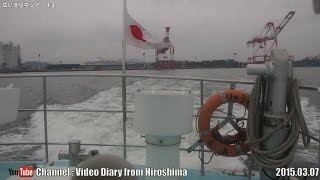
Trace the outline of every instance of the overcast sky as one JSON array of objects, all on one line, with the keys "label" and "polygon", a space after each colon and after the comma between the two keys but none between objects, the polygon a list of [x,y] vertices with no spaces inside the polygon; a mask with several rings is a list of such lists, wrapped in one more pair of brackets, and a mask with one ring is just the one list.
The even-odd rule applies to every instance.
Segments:
[{"label": "overcast sky", "polygon": [[[148,30],[161,39],[164,35],[164,26],[171,26],[171,40],[176,48],[176,59],[202,60],[234,58],[233,53],[238,53],[237,60],[245,61],[252,50],[246,47],[246,42],[261,30],[265,23],[272,20],[278,23],[291,10],[295,10],[296,14],[279,36],[279,47],[285,48],[298,59],[308,56],[314,56],[320,54],[320,16],[313,13],[311,0],[127,0],[128,10],[130,14]],[[39,52],[43,61],[56,62],[62,61],[66,63],[79,63],[89,60],[98,60],[97,57],[121,59],[122,11],[122,0],[27,0],[27,2],[40,2],[42,7],[34,8],[2,8],[2,3],[11,0],[0,0],[1,4],[0,11],[0,41],[6,42],[10,41],[21,44],[23,61],[28,61],[36,59]],[[144,51],[148,60],[154,60],[154,50],[143,50],[128,46],[127,58],[141,58]],[[54,8],[46,8],[48,2],[54,3]]]}]

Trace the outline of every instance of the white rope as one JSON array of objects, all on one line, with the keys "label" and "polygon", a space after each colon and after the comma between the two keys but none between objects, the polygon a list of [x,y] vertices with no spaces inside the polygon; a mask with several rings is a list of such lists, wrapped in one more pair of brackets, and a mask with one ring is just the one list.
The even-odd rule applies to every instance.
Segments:
[{"label": "white rope", "polygon": [[[299,87],[297,79],[292,79],[288,87],[288,101],[287,105],[288,109],[287,117],[285,118],[283,122],[276,126],[273,131],[267,134],[260,138],[261,121],[263,120],[263,109],[262,109],[264,97],[262,97],[262,76],[258,76],[255,84],[252,91],[250,99],[250,108],[248,116],[247,129],[247,137],[250,145],[252,156],[262,167],[274,169],[280,167],[286,167],[292,162],[296,149],[300,132],[301,130],[303,143],[305,147],[309,147],[310,143],[309,133],[302,113],[300,101],[299,91]],[[267,139],[274,133],[279,130],[288,125],[289,123],[291,126],[290,131],[287,139],[278,146],[271,150],[262,150],[260,144]]]}]

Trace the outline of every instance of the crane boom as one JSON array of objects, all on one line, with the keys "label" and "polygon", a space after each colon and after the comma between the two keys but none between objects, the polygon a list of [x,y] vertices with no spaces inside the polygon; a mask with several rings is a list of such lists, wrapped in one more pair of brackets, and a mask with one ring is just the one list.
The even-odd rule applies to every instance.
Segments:
[{"label": "crane boom", "polygon": [[[295,11],[290,11],[280,23],[278,26],[275,26],[274,22],[268,22],[259,34],[260,35],[256,36],[247,42],[247,45],[252,45],[253,47],[253,56],[248,58],[248,61],[251,62],[255,63],[257,58],[263,58],[265,62],[267,60],[268,60],[270,51],[274,45],[277,46],[278,42],[277,38],[280,33],[284,28],[290,20],[291,20],[295,13]],[[259,52],[263,52],[261,53],[259,55]]]},{"label": "crane boom", "polygon": [[272,35],[271,36],[272,38],[276,38],[278,35],[284,28],[290,20],[291,20],[295,13],[295,11],[290,11],[283,20],[275,29]]}]

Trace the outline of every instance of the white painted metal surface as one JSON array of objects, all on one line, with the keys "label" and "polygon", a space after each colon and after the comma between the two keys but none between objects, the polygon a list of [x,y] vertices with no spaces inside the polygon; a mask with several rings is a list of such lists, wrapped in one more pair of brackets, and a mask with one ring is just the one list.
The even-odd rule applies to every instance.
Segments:
[{"label": "white painted metal surface", "polygon": [[[266,86],[267,95],[266,93],[267,98],[263,121],[262,125],[261,130],[262,137],[272,132],[277,125],[282,122],[282,120],[286,118],[287,96],[287,91],[289,76],[291,73],[291,66],[289,60],[289,56],[286,50],[282,49],[275,49],[271,51],[270,61],[260,65],[254,64],[247,67],[247,73],[251,75],[258,75],[269,76],[270,83]],[[268,139],[261,144],[262,149],[266,151],[270,151],[285,141],[288,136],[289,132],[289,128],[282,128],[276,132],[271,135]],[[261,172],[260,180],[270,179],[270,176],[274,179],[276,173],[275,169],[268,168],[264,168]]]},{"label": "white painted metal surface", "polygon": [[135,97],[135,102],[134,127],[136,131],[142,134],[154,135],[165,136],[177,136],[182,135],[188,133],[192,131],[192,122],[193,120],[192,115],[193,111],[192,102],[192,95],[189,94],[185,95],[173,95],[169,92],[160,94],[144,93],[137,93]]},{"label": "white painted metal surface", "polygon": [[287,93],[287,87],[290,71],[289,66],[290,68],[289,56],[286,50],[279,49],[276,50],[272,50],[271,53],[271,62],[274,62],[274,70],[273,74],[275,78],[272,79],[272,84],[270,90],[269,98],[271,99],[272,103],[271,105],[269,102],[269,111],[270,109],[273,115],[278,115],[280,116],[286,113]]},{"label": "white painted metal surface", "polygon": [[247,74],[250,75],[265,75],[270,76],[272,75],[274,71],[273,62],[267,62],[264,64],[248,64],[247,67]]},{"label": "white painted metal surface", "polygon": [[[146,167],[163,170],[162,169],[170,168],[179,169],[180,165],[180,153],[179,149],[181,140],[180,136],[192,131],[192,123],[193,119],[192,112],[192,95],[188,94],[187,95],[179,94],[176,92],[161,92],[161,94],[155,94],[154,91],[150,93],[137,93],[135,97],[135,107],[134,122],[135,130],[140,133],[145,134],[146,150]],[[183,177],[152,177],[148,176],[145,180],[177,180]]]}]

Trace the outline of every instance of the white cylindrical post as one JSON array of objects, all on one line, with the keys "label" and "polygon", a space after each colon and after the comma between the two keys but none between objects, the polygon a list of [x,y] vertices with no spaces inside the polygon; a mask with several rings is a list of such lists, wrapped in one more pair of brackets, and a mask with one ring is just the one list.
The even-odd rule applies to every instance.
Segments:
[{"label": "white cylindrical post", "polygon": [[271,62],[267,62],[264,64],[248,64],[247,67],[247,74],[250,75],[272,75],[274,70],[273,63]]},{"label": "white cylindrical post", "polygon": [[[269,89],[268,100],[266,103],[266,110],[264,114],[264,120],[262,130],[262,135],[268,134],[273,131],[275,127],[283,121],[286,117],[287,93],[288,80],[290,72],[290,68],[289,57],[285,50],[272,50],[271,55],[271,61],[274,65],[273,77],[271,82],[268,86]],[[271,150],[277,147],[287,139],[289,133],[289,129],[285,126],[284,128],[276,132],[268,139],[261,145],[263,150]],[[276,171],[273,169],[264,168],[265,173],[261,173],[260,179],[269,179],[268,175],[275,178]]]},{"label": "white cylindrical post", "polygon": [[[153,92],[141,93],[137,93],[135,97],[134,129],[141,134],[146,134],[145,138],[146,146],[146,165],[145,176],[148,170],[165,170],[168,168],[179,170],[180,166],[180,149],[181,135],[186,134],[192,131],[192,95],[188,94],[183,94],[175,92],[169,91],[158,93]],[[176,180],[181,179],[181,177],[175,176],[148,176],[144,179],[149,180]]]},{"label": "white cylindrical post", "polygon": [[69,165],[72,166],[76,166],[82,161],[76,157],[79,155],[77,154],[80,153],[81,149],[81,141],[79,140],[72,140],[68,142],[69,146]]},{"label": "white cylindrical post", "polygon": [[[271,50],[271,56],[270,61],[263,64],[251,64],[247,66],[247,73],[250,75],[258,75],[269,76],[269,82],[266,87],[266,101],[264,111],[264,117],[262,121],[261,128],[261,137],[268,134],[272,132],[273,133],[268,139],[261,143],[261,149],[265,151],[271,150],[275,148],[285,141],[288,136],[289,128],[285,127],[275,132],[272,131],[287,117],[286,113],[287,97],[287,90],[288,82],[291,70],[288,53],[284,50],[279,49]],[[260,175],[261,180],[273,178],[276,178],[276,170],[271,168],[262,168]]]},{"label": "white cylindrical post", "polygon": [[271,101],[272,102],[267,105],[269,105],[268,109],[273,115],[277,115],[281,116],[286,114],[287,94],[287,87],[290,70],[288,69],[290,68],[289,57],[286,51],[282,51],[278,50],[277,51],[273,50],[271,56],[271,60],[274,64],[275,68],[273,74],[274,78],[272,80],[272,84],[271,84],[269,97]]},{"label": "white cylindrical post", "polygon": [[148,135],[146,137],[146,156],[148,157],[146,160],[146,167],[150,167],[156,169],[177,168],[181,167],[180,166],[179,157],[180,144],[181,140],[180,136],[172,136],[168,137],[151,135],[152,136]]}]

